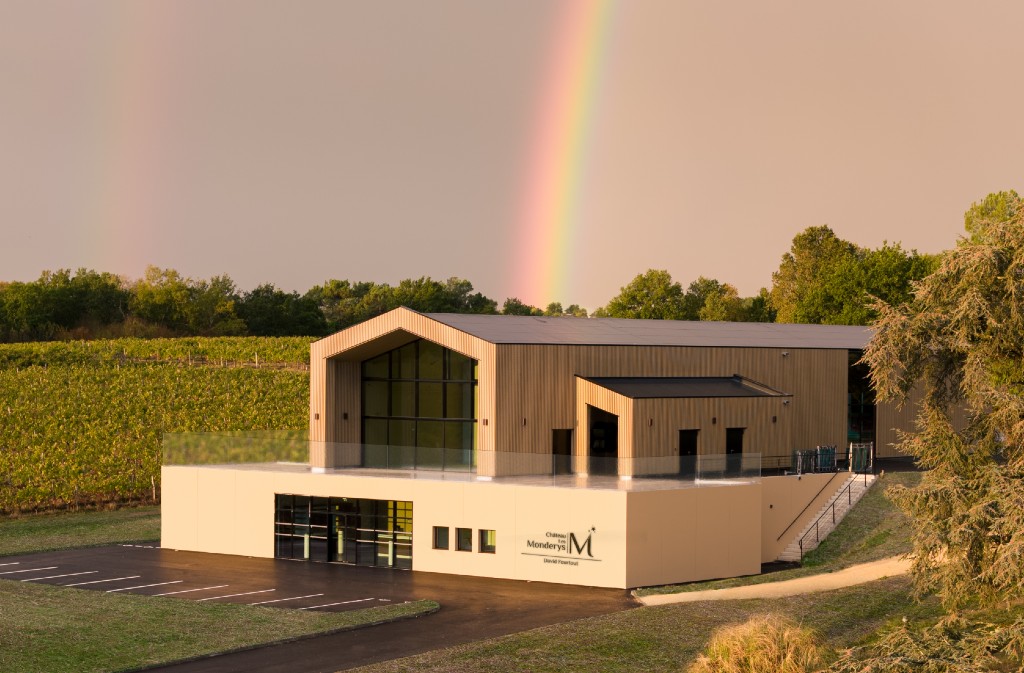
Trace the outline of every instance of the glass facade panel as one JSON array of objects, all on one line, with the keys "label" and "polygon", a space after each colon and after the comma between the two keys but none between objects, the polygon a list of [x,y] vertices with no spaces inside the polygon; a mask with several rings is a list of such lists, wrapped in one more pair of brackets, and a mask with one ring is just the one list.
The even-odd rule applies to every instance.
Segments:
[{"label": "glass facade panel", "polygon": [[449,371],[447,379],[453,381],[476,381],[475,368],[475,360],[453,351],[449,351]]},{"label": "glass facade panel", "polygon": [[[401,417],[412,418],[417,416],[416,405],[416,385],[414,382],[402,381],[395,381],[390,384],[391,388],[391,411],[387,415],[393,417]],[[363,412],[368,416],[372,414]],[[367,384],[373,382],[367,381]]]},{"label": "glass facade panel", "polygon": [[446,393],[446,401],[445,418],[451,418],[470,419],[475,418],[475,386],[472,384],[456,383],[447,383],[445,387]]},{"label": "glass facade panel", "polygon": [[420,379],[444,380],[444,372],[444,353],[445,349],[441,346],[430,341],[422,340],[418,342],[419,346],[419,370],[416,377]]},{"label": "glass facade panel", "polygon": [[417,446],[416,435],[416,422],[412,420],[391,420],[389,423],[389,439],[388,444],[401,447],[412,447]]},{"label": "glass facade panel", "polygon": [[[471,455],[476,443],[476,361],[425,340],[419,340],[364,362],[362,366],[363,408],[362,412],[363,444],[382,447],[366,453],[375,467],[384,466],[396,468],[417,466],[447,468],[450,463],[460,470],[475,463]],[[454,457],[442,449],[456,449]]]},{"label": "glass facade panel", "polygon": [[496,553],[496,531],[483,529],[479,531],[479,552],[484,553]]},{"label": "glass facade panel", "polygon": [[466,528],[457,528],[457,550],[462,551],[472,551],[472,529]]},{"label": "glass facade panel", "polygon": [[444,405],[445,399],[443,393],[444,384],[437,382],[421,382],[417,384],[418,391],[419,407],[417,416],[423,418],[444,418]]},{"label": "glass facade panel", "polygon": [[388,404],[389,398],[389,392],[388,383],[384,381],[368,380],[363,387],[363,403],[366,416],[389,416]]},{"label": "glass facade panel", "polygon": [[388,442],[388,421],[385,419],[366,419],[364,422],[364,443],[370,445],[386,445]]},{"label": "glass facade panel", "polygon": [[366,376],[385,379],[389,377],[389,363],[390,361],[389,354],[384,354],[368,360],[364,362],[364,372]]},{"label": "glass facade panel", "polygon": [[412,503],[407,501],[394,501],[367,499],[309,497],[280,494],[275,496],[275,557],[412,569]]},{"label": "glass facade panel", "polygon": [[434,526],[433,531],[433,548],[446,550],[450,549],[449,535],[450,531],[449,527]]}]

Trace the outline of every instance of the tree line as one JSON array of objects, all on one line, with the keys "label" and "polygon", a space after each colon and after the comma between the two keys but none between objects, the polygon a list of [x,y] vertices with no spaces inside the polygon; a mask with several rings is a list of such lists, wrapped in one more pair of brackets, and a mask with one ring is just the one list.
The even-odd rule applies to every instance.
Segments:
[{"label": "tree line", "polygon": [[[0,282],[0,342],[120,337],[221,336],[323,336],[404,305],[416,311],[518,315],[588,317],[587,308],[553,302],[540,309],[511,296],[499,307],[497,301],[475,291],[470,281],[455,277],[440,281],[427,277],[403,280],[396,284],[331,279],[300,294],[265,284],[243,293],[227,274],[200,280],[185,277],[175,270],[149,267],[141,278],[133,281],[114,274],[86,269],[45,271],[32,282]],[[905,250],[897,243],[870,249],[842,239],[825,225],[808,228],[795,236],[770,284],[753,297],[741,297],[733,284],[701,276],[684,287],[665,270],[650,270],[635,277],[610,302],[591,313],[595,317],[867,325],[877,317],[877,303],[898,305],[910,300],[914,284],[935,271],[939,257]],[[1019,207],[1020,197],[1013,191],[994,193],[972,206],[965,216],[966,235],[974,235],[979,222],[1006,217]]]}]

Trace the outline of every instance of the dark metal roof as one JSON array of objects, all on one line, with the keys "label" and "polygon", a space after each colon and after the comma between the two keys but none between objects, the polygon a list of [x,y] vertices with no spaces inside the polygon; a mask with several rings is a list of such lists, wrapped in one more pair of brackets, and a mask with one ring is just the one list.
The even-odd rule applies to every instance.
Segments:
[{"label": "dark metal roof", "polygon": [[864,349],[871,335],[871,328],[854,326],[818,325],[771,323],[720,322],[517,316],[433,313],[425,316],[491,343],[500,344],[629,345],[666,346],[697,346]]},{"label": "dark metal roof", "polygon": [[647,398],[773,397],[787,396],[787,395],[740,376],[731,377],[582,377],[586,380],[628,398],[634,399]]}]

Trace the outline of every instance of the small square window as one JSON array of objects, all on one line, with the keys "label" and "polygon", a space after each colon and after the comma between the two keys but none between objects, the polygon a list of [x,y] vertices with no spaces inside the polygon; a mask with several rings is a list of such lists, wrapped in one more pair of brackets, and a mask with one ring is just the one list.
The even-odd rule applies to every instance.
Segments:
[{"label": "small square window", "polygon": [[479,532],[479,553],[496,553],[496,532],[493,530],[480,529]]},{"label": "small square window", "polygon": [[435,526],[433,529],[433,548],[446,550],[450,549],[449,535],[450,527]]},{"label": "small square window", "polygon": [[457,528],[457,549],[460,551],[472,551],[472,529],[468,528]]}]

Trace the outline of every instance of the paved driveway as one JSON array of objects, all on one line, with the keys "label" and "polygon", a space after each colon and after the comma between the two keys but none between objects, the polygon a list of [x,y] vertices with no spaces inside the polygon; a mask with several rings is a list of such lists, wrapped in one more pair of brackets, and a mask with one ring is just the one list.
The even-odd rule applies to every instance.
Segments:
[{"label": "paved driveway", "polygon": [[276,672],[335,671],[542,626],[627,609],[636,604],[625,591],[326,564],[174,551],[150,546],[126,545],[0,558],[0,578],[190,600],[255,604],[287,609],[344,610],[430,598],[441,603],[441,611],[431,616],[162,668],[157,670],[199,673],[246,671]]}]

